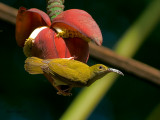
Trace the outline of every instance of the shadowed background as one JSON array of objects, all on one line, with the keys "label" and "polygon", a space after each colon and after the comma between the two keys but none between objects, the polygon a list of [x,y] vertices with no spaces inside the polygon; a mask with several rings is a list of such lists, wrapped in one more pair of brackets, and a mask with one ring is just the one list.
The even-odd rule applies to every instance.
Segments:
[{"label": "shadowed background", "polygon": [[[81,89],[79,88],[75,88],[72,90],[73,94],[72,97],[68,97],[58,96],[55,89],[51,85],[45,78],[43,75],[30,75],[24,71],[24,63],[25,57],[21,48],[16,45],[15,36],[15,26],[11,24],[4,21],[0,20],[0,37],[1,41],[0,46],[0,53],[1,57],[0,61],[1,65],[0,93],[0,119],[9,120],[21,120],[44,119],[48,120],[53,119],[59,119],[60,117]],[[159,86],[144,81],[134,76],[127,74],[126,75],[124,71],[125,77],[120,77],[114,84],[106,95],[101,101],[93,112],[88,119],[91,120],[95,119],[106,120],[141,120],[146,119],[155,108],[160,102],[160,91]],[[116,43],[125,32],[135,21],[141,14],[146,7],[150,4],[151,0],[140,0],[142,1],[134,0],[129,1],[125,0],[106,0],[100,0],[102,1],[94,0],[65,0],[65,10],[75,8],[84,10],[91,14],[96,21],[100,27],[102,32],[104,41],[103,45],[112,49]],[[160,50],[160,40],[160,24],[157,24],[155,28],[146,39],[145,41],[134,57],[136,59],[152,66],[160,70],[159,60],[160,62],[160,57],[158,53]],[[37,8],[45,11],[46,4],[44,0],[1,0],[0,2],[2,2],[13,7],[18,8],[21,6],[28,8]],[[90,58],[87,64],[91,65],[102,62],[96,59]]]}]

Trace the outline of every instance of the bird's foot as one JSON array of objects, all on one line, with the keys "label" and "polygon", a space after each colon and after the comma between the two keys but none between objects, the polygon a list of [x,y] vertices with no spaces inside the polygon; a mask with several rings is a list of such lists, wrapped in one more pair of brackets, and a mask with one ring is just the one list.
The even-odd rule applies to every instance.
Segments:
[{"label": "bird's foot", "polygon": [[57,94],[60,95],[67,96],[71,96],[73,94],[71,93],[62,91],[58,91]]},{"label": "bird's foot", "polygon": [[59,85],[61,86],[56,86],[57,90],[58,90],[57,94],[60,95],[67,96],[71,96],[73,94],[71,93],[70,92],[72,88],[71,86],[65,85]]}]

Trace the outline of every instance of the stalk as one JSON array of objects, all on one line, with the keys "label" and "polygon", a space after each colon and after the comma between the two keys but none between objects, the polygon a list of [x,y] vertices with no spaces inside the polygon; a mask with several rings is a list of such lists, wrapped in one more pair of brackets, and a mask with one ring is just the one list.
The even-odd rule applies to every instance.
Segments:
[{"label": "stalk", "polygon": [[64,8],[64,4],[63,6],[64,2],[64,0],[48,0],[47,12],[52,22],[54,18],[62,12],[63,12]]}]

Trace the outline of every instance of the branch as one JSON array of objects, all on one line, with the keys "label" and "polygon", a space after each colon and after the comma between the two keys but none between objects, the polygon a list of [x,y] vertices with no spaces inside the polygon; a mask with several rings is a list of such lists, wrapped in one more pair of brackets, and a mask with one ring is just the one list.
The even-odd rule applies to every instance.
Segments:
[{"label": "branch", "polygon": [[119,55],[109,49],[102,46],[101,47],[94,45],[96,44],[91,43],[90,46],[90,55],[98,59],[99,59],[104,62],[108,63],[113,66],[115,66],[128,72],[129,73],[135,74],[134,75],[148,80],[159,85],[160,85],[160,71],[150,66],[135,60],[130,58],[126,58]]},{"label": "branch", "polygon": [[[134,75],[145,79],[156,84],[160,85],[160,71],[150,66],[135,60],[128,58],[127,58],[120,56],[111,50],[102,46],[96,46],[95,44],[91,43],[90,44],[90,55],[100,60],[113,66],[115,66],[119,68],[124,70],[129,73],[134,74]],[[16,22],[17,9],[10,7],[4,4],[0,3],[0,19],[2,19],[13,24],[17,23]]]},{"label": "branch", "polygon": [[0,2],[0,19],[2,19],[13,24],[17,23],[16,22],[16,18],[18,11],[18,10],[12,7],[10,7]]}]

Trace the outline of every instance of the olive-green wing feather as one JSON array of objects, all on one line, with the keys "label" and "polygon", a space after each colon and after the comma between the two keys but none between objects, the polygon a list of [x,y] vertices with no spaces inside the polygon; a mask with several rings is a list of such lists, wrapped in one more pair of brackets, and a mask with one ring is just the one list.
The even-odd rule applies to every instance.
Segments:
[{"label": "olive-green wing feather", "polygon": [[48,64],[50,71],[50,73],[56,75],[57,73],[57,75],[62,77],[65,78],[71,82],[73,81],[74,82],[79,82],[85,84],[86,84],[88,80],[90,77],[90,73],[89,66],[81,62],[73,60],[68,60],[62,59],[58,61],[53,61]]}]

